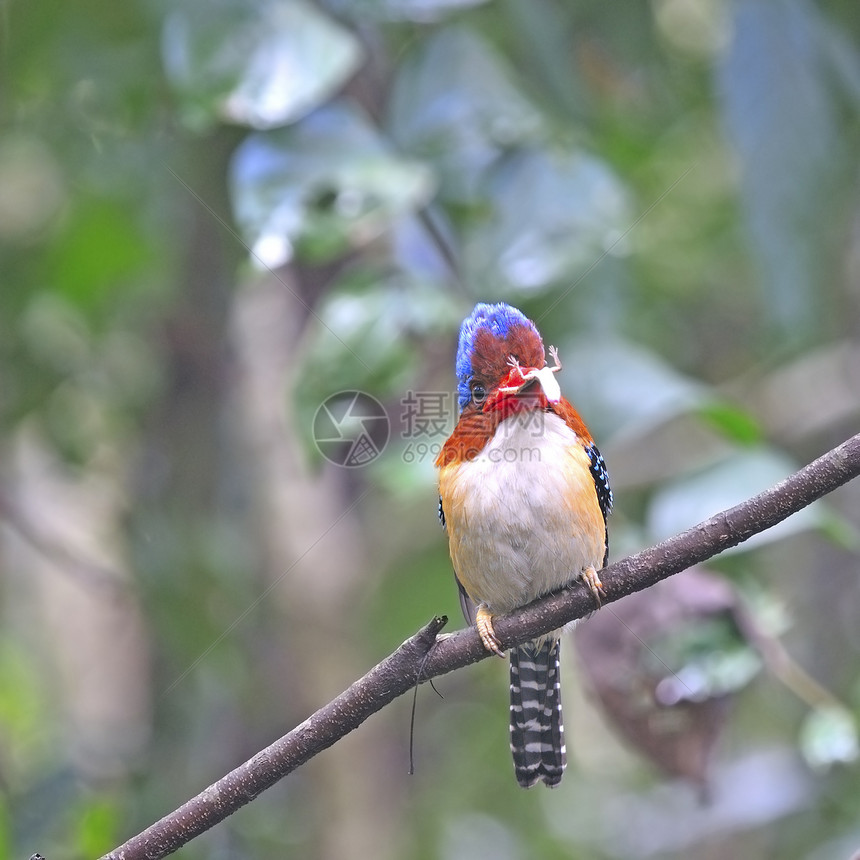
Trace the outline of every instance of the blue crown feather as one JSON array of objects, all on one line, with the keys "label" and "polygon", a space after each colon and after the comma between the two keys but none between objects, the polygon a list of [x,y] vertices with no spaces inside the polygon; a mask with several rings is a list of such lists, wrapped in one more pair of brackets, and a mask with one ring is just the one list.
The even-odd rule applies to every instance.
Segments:
[{"label": "blue crown feather", "polygon": [[533,330],[540,337],[534,324],[519,310],[505,303],[492,304],[480,303],[474,307],[471,315],[464,320],[461,327],[455,367],[458,380],[458,397],[461,410],[466,406],[471,398],[470,383],[473,374],[472,361],[476,333],[482,329],[487,329],[497,338],[506,339],[511,328],[517,326],[525,326]]}]

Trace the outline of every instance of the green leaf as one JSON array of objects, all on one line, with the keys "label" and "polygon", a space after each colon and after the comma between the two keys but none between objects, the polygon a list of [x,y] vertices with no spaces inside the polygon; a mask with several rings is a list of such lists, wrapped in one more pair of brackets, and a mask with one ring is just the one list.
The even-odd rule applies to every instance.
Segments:
[{"label": "green leaf", "polygon": [[498,290],[500,282],[518,290],[539,290],[561,280],[568,284],[591,267],[605,253],[620,254],[625,249],[621,239],[632,219],[628,196],[624,187],[603,161],[579,151],[553,152],[531,148],[512,155],[490,171],[482,189],[491,203],[492,217],[469,232],[465,253],[471,281]]},{"label": "green leaf", "polygon": [[754,416],[747,411],[725,401],[714,400],[705,404],[698,410],[698,414],[730,440],[742,445],[751,445],[761,443],[763,437],[762,428]]},{"label": "green leaf", "polygon": [[849,552],[857,554],[860,550],[860,529],[850,520],[832,508],[823,508],[820,527],[823,534],[836,545]]},{"label": "green leaf", "polygon": [[45,679],[39,675],[38,662],[20,641],[5,637],[0,642],[0,732],[14,751],[18,766],[23,766],[28,762],[42,762],[46,743],[50,740],[46,733],[50,722],[45,714],[51,710],[45,688]]},{"label": "green leaf", "polygon": [[734,620],[726,614],[701,617],[680,624],[663,637],[649,642],[649,654],[654,664],[649,668],[658,674],[667,672],[657,691],[663,705],[675,704],[682,699],[700,701],[733,693],[743,688],[761,671],[762,660],[740,635]]},{"label": "green leaf", "polygon": [[13,833],[11,809],[12,805],[4,794],[0,799],[0,856],[6,857],[10,857],[14,856],[13,842],[12,835]]},{"label": "green leaf", "polygon": [[328,259],[348,246],[364,245],[401,217],[423,206],[430,198],[434,185],[430,170],[421,163],[396,156],[359,108],[343,101],[322,108],[293,127],[251,134],[236,151],[231,167],[230,184],[235,216],[257,263],[273,268],[290,260],[298,244],[316,259]]},{"label": "green leaf", "polygon": [[800,734],[800,747],[807,762],[815,769],[825,769],[835,764],[845,764],[857,761],[860,756],[860,742],[856,723],[851,713],[845,707],[829,706],[813,710],[805,719]]},{"label": "green leaf", "polygon": [[122,201],[103,198],[83,198],[75,209],[69,213],[68,225],[53,244],[47,256],[47,266],[50,273],[50,282],[59,293],[80,311],[90,318],[104,309],[111,299],[127,296],[129,283],[142,273],[153,260],[150,248],[129,218],[126,204]]},{"label": "green leaf", "polygon": [[88,798],[76,816],[77,848],[80,857],[97,857],[109,851],[117,842],[117,835],[119,831],[119,811],[116,798],[109,796],[97,796]]},{"label": "green leaf", "polygon": [[5,243],[21,243],[28,244],[34,240],[44,239],[46,230],[57,218],[66,202],[67,194],[64,177],[57,157],[39,137],[23,134],[11,134],[7,132],[0,141],[0,187],[4,188],[0,202],[0,239]]},{"label": "green leaf", "polygon": [[340,15],[351,18],[358,22],[366,22],[369,18],[384,21],[414,21],[420,23],[426,23],[436,21],[460,9],[481,5],[489,0],[362,0],[358,3],[353,0],[330,0],[327,4],[328,8]]},{"label": "green leaf", "polygon": [[[316,412],[322,402],[331,395],[344,390],[360,390],[379,398],[405,394],[419,362],[421,339],[449,333],[460,317],[460,311],[435,285],[409,282],[395,276],[377,279],[369,272],[356,272],[335,288],[320,308],[293,385],[293,395],[299,431],[311,445],[311,429]],[[399,420],[399,415],[392,415],[395,425]]]},{"label": "green leaf", "polygon": [[397,74],[390,101],[388,128],[402,149],[432,163],[440,175],[440,193],[447,201],[468,202],[474,198],[480,173],[507,148],[540,139],[543,135],[543,121],[540,114],[511,81],[508,70],[489,44],[470,30],[450,27],[420,43],[417,51],[409,57]]},{"label": "green leaf", "polygon": [[828,69],[833,46],[816,7],[804,0],[748,0],[734,5],[733,39],[718,68],[720,104],[729,135],[736,149],[741,171],[741,188],[755,253],[761,263],[769,318],[789,337],[807,335],[820,315],[822,283],[827,284],[833,242],[842,240],[831,231],[843,190],[853,186],[854,173]]},{"label": "green leaf", "polygon": [[[635,436],[682,414],[703,408],[709,401],[708,389],[700,383],[681,374],[655,353],[642,346],[619,339],[590,339],[581,337],[559,351],[564,368],[559,380],[563,388],[600,437],[613,432],[621,436]],[[565,376],[567,367],[576,369],[576,375]]]},{"label": "green leaf", "polygon": [[192,125],[206,125],[218,119],[263,130],[295,121],[328,100],[356,70],[362,59],[361,45],[354,36],[305,0],[212,0],[206,3],[184,2],[169,15],[164,24],[162,47],[166,74],[183,101],[186,118]]},{"label": "green leaf", "polygon": [[[648,512],[648,526],[654,540],[661,540],[686,529],[773,486],[796,470],[796,464],[772,450],[761,449],[735,451],[730,457],[705,470],[672,482],[660,489],[653,497]],[[819,504],[815,503],[803,509],[772,528],[725,552],[742,552],[818,526],[822,520]]]}]

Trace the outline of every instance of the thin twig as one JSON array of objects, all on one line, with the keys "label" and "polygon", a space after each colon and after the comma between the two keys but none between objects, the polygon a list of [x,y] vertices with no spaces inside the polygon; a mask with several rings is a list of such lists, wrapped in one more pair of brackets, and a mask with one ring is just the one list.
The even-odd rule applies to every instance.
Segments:
[{"label": "thin twig", "polygon": [[0,490],[0,519],[26,543],[59,571],[71,578],[84,588],[105,593],[111,598],[127,596],[129,587],[118,572],[86,557],[55,537],[48,537],[14,504],[8,495]]}]

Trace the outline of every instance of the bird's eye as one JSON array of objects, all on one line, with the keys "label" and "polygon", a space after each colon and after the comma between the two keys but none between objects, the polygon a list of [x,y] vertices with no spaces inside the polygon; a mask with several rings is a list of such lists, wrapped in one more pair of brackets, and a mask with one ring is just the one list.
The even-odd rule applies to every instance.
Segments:
[{"label": "bird's eye", "polygon": [[477,382],[472,384],[471,390],[473,402],[477,405],[481,405],[485,401],[487,394],[485,387],[480,383]]}]

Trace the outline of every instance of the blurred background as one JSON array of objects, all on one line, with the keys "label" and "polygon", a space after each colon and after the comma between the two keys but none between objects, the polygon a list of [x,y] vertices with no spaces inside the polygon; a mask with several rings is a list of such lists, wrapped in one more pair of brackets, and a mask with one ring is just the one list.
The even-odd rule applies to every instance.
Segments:
[{"label": "blurred background", "polygon": [[[860,414],[860,24],[856,0],[661,0],[620,4],[589,0],[212,0],[204,2],[5,0],[0,18],[0,856],[97,857],[162,816],[310,715],[438,612],[462,627],[445,538],[437,522],[433,458],[455,422],[453,361],[458,324],[478,299],[519,305],[562,355],[561,388],[585,416],[607,460],[615,491],[611,558],[618,559],[765,488],[857,431]],[[487,660],[418,691],[414,775],[408,775],[410,702],[402,699],[181,852],[183,857],[441,858],[847,858],[860,847],[860,775],[856,723],[860,709],[860,485],[858,481],[710,565],[605,609],[566,640],[564,667],[569,770],[559,791],[518,790],[508,755],[506,667]],[[364,421],[340,391],[363,391],[383,405],[389,439],[367,438],[355,458],[317,440],[359,439]]]}]

